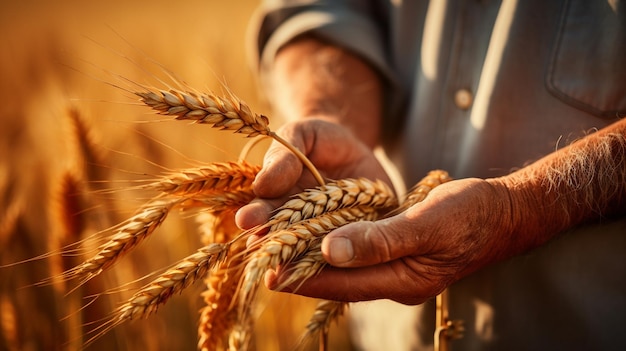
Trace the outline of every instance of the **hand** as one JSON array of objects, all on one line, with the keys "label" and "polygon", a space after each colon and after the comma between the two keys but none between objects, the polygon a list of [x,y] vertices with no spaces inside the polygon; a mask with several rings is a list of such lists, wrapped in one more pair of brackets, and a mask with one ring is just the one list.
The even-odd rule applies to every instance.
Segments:
[{"label": "hand", "polygon": [[[364,177],[374,180],[379,179],[391,184],[389,178],[371,150],[347,129],[324,118],[306,118],[286,125],[276,132],[304,153],[325,177],[331,179],[340,179],[354,177]],[[237,225],[241,228],[248,229],[266,222],[269,218],[271,211],[286,202],[289,196],[318,185],[311,174],[303,168],[301,161],[296,158],[294,154],[278,143],[274,142],[266,154],[263,168],[257,176],[253,186],[258,199],[240,209],[236,216]]]},{"label": "hand", "polygon": [[[465,179],[446,183],[434,189],[424,201],[393,217],[373,222],[360,222],[348,224],[329,233],[323,241],[322,252],[330,265],[317,276],[302,283],[297,283],[291,291],[302,295],[340,301],[358,301],[385,298],[408,304],[419,304],[443,291],[448,285],[475,270],[502,257],[510,240],[502,233],[510,233],[510,204],[506,187],[480,179]],[[281,283],[281,269],[266,276],[266,284],[272,289]]]}]

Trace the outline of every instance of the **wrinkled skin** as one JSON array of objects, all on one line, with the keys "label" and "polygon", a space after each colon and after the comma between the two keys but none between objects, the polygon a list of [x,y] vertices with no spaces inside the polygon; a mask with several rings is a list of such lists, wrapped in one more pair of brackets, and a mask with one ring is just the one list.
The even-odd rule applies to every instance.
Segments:
[{"label": "wrinkled skin", "polygon": [[[500,198],[508,198],[499,186],[480,179],[464,179],[443,184],[433,190],[425,201],[398,215],[374,222],[353,223],[332,231],[325,238],[322,247],[323,256],[333,266],[327,268],[319,275],[298,286],[296,294],[342,301],[356,301],[387,298],[408,304],[418,304],[440,293],[445,287],[483,264],[485,251],[496,249],[486,232],[491,223],[496,227],[506,226],[507,206],[500,206],[496,213],[486,204],[503,204]],[[389,183],[389,179],[369,148],[360,142],[347,130],[335,124],[321,120],[310,119],[289,124],[278,132],[303,151],[327,178],[334,179],[363,176],[372,179],[381,179]],[[245,229],[267,221],[271,210],[284,203],[288,195],[316,185],[310,173],[302,171],[301,163],[281,145],[274,144],[267,153],[263,169],[254,184],[255,192],[261,198],[237,212],[237,224]],[[280,268],[266,276],[266,284],[272,289],[281,283]]]}]

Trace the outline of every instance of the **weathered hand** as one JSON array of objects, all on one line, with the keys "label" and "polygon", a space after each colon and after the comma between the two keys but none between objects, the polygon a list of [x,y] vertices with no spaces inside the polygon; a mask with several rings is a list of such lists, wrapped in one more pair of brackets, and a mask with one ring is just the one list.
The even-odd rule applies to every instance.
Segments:
[{"label": "weathered hand", "polygon": [[[358,301],[385,298],[408,304],[419,304],[443,291],[448,285],[484,265],[499,259],[509,243],[509,238],[502,233],[510,233],[510,203],[506,188],[498,184],[478,179],[464,179],[450,182],[435,188],[424,201],[398,215],[374,222],[359,222],[346,225],[329,233],[324,240],[322,250],[325,258],[332,266],[325,269],[317,276],[297,285],[295,293],[313,297],[344,301]],[[271,288],[278,286],[281,280],[281,269],[266,276],[266,284]]]},{"label": "weathered hand", "polygon": [[[281,136],[304,153],[325,177],[331,179],[340,179],[354,177],[364,177],[374,180],[379,179],[390,184],[389,178],[371,150],[361,142],[349,131],[340,125],[321,119],[308,118],[286,125],[278,131]],[[239,210],[236,217],[237,223],[241,228],[248,229],[266,222],[270,215],[271,211],[284,203],[290,195],[318,185],[311,174],[303,168],[301,161],[297,159],[294,154],[278,143],[273,143],[266,154],[263,168],[256,178],[253,189],[259,198],[248,205]]]}]

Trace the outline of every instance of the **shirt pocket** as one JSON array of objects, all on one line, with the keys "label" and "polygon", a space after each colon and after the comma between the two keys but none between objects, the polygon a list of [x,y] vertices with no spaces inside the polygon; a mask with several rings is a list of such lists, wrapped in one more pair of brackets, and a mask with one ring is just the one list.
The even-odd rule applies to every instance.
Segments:
[{"label": "shirt pocket", "polygon": [[565,2],[563,15],[560,21],[558,34],[547,77],[547,86],[549,91],[564,102],[594,115],[608,117],[626,117],[626,4],[619,0],[594,1],[584,0],[570,0]]}]

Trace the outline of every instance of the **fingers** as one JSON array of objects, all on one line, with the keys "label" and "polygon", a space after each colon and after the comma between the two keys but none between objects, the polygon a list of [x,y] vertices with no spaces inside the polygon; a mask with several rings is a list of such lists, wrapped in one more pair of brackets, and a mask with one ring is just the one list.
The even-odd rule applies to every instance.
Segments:
[{"label": "fingers", "polygon": [[[385,298],[406,304],[419,304],[435,296],[451,283],[456,269],[433,258],[426,254],[431,249],[431,245],[421,240],[420,229],[403,214],[375,222],[359,222],[348,224],[329,233],[322,243],[322,252],[326,261],[331,265],[314,277],[291,285],[287,291],[306,296],[341,301],[361,301]],[[267,273],[266,284],[270,289],[279,287],[289,273],[289,267],[279,267],[279,271]]]},{"label": "fingers", "polygon": [[[253,184],[253,188],[257,199],[239,209],[236,214],[235,220],[238,227],[244,229],[250,229],[254,227],[265,223],[270,217],[272,211],[284,202],[285,196],[289,194],[299,180],[301,176],[303,166],[300,160],[290,151],[278,142],[273,142],[266,153],[262,170],[256,176]],[[290,133],[289,140],[297,147],[301,142],[300,138],[295,137]]]},{"label": "fingers", "polygon": [[[365,267],[346,269],[328,267],[318,274],[302,283],[298,282],[291,285],[283,291],[305,296],[331,300],[351,302],[360,301],[366,301],[378,299],[391,299],[401,303],[412,305],[421,303],[443,291],[445,285],[432,277],[420,262],[414,261],[409,263],[405,260],[396,260],[385,264]],[[270,289],[276,289],[286,277],[289,269],[282,270],[270,271],[266,274],[265,283]]]},{"label": "fingers", "polygon": [[263,168],[257,175],[253,185],[255,193],[258,197],[265,198],[274,198],[282,196],[295,186],[299,179],[303,168],[301,161],[288,149],[277,142],[273,142],[265,156]]},{"label": "fingers", "polygon": [[[358,222],[349,224],[335,230],[327,235],[322,244],[322,252],[326,260],[331,266],[324,269],[321,273],[310,279],[290,285],[287,291],[306,296],[342,301],[359,301],[385,298],[408,304],[419,304],[441,292],[451,280],[454,270],[449,270],[439,262],[421,254],[424,250],[418,236],[405,216],[400,215],[376,222]],[[277,271],[268,272],[265,283],[271,289],[277,289],[290,273],[289,268],[281,266]]]},{"label": "fingers", "polygon": [[245,230],[250,229],[256,226],[266,223],[270,217],[271,212],[274,208],[269,201],[258,200],[254,200],[250,203],[240,208],[235,215],[235,222],[238,227]]}]

